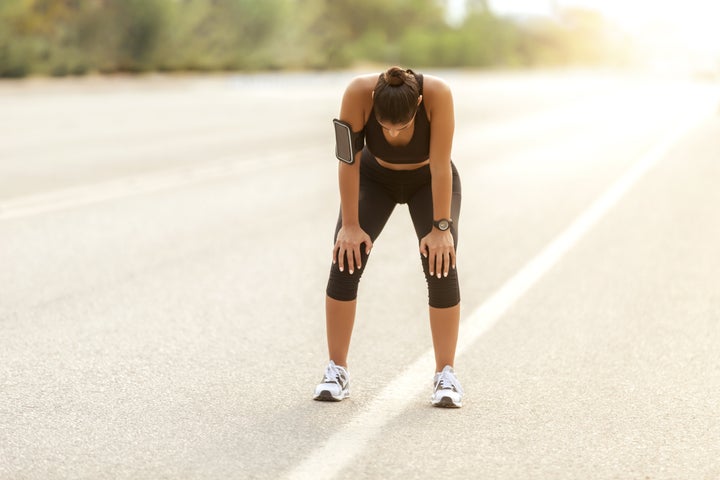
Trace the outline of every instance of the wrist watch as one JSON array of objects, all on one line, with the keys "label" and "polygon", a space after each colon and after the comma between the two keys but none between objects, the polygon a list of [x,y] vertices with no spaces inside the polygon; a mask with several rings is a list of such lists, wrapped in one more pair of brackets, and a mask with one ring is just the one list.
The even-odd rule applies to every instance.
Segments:
[{"label": "wrist watch", "polygon": [[453,222],[452,219],[447,219],[443,218],[438,220],[433,221],[433,225],[441,231],[445,231],[449,229]]}]

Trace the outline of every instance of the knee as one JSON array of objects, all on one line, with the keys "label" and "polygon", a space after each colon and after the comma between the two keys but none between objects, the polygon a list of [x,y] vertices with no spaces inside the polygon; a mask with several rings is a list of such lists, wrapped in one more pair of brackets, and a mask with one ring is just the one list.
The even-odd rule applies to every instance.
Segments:
[{"label": "knee", "polygon": [[435,308],[447,308],[456,306],[460,301],[460,293],[456,275],[451,274],[441,279],[434,277],[428,277],[428,305]]},{"label": "knee", "polygon": [[358,287],[362,272],[364,268],[356,269],[352,275],[348,270],[340,271],[337,264],[333,264],[331,269],[327,286],[326,293],[330,298],[341,301],[351,301],[357,298]]},{"label": "knee", "polygon": [[450,268],[447,277],[437,278],[438,276],[430,275],[427,260],[423,258],[423,267],[428,288],[428,300],[429,306],[436,308],[447,308],[455,306],[460,302],[460,296],[459,283],[456,269]]}]

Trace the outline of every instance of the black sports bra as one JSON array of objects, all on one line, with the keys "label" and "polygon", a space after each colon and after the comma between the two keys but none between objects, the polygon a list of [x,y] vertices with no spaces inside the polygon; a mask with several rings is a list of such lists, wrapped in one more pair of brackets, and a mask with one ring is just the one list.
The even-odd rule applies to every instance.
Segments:
[{"label": "black sports bra", "polygon": [[[419,105],[416,115],[413,135],[408,144],[400,146],[395,146],[388,143],[382,129],[375,116],[374,109],[370,113],[368,120],[365,126],[365,135],[367,148],[373,155],[389,163],[400,164],[410,164],[423,162],[429,158],[430,134],[430,125],[424,105],[424,100]],[[420,96],[423,91],[423,74],[416,74]]]}]

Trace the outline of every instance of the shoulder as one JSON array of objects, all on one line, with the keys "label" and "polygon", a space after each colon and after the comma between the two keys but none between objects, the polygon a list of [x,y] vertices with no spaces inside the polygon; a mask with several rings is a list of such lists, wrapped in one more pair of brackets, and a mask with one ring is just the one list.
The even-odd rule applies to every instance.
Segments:
[{"label": "shoulder", "polygon": [[345,96],[361,98],[364,98],[371,95],[377,81],[378,75],[376,74],[367,74],[354,77],[348,84],[345,90]]},{"label": "shoulder", "polygon": [[428,75],[424,75],[423,88],[423,100],[429,120],[432,122],[433,118],[440,119],[445,122],[454,117],[454,110],[452,93],[449,85],[443,80],[438,77]]},{"label": "shoulder", "polygon": [[450,86],[442,79],[438,77],[430,75],[423,75],[423,99],[429,103],[444,103],[449,101],[452,102],[452,94]]},{"label": "shoulder", "polygon": [[363,129],[372,108],[372,94],[377,78],[377,74],[369,74],[355,77],[348,84],[343,95],[339,119],[350,123],[354,131],[359,131]]}]

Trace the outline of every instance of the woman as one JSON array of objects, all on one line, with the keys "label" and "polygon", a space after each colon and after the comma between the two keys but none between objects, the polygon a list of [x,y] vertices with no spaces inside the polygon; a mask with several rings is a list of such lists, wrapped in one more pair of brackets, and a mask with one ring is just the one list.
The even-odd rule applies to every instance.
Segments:
[{"label": "woman", "polygon": [[463,391],[453,371],[455,351],[458,336],[460,299],[456,265],[457,230],[461,199],[460,179],[451,158],[454,117],[452,94],[447,84],[438,78],[394,67],[379,75],[373,74],[354,78],[344,92],[339,119],[349,125],[355,138],[364,132],[366,145],[354,155],[354,163],[339,163],[339,179],[341,209],[336,229],[333,258],[326,298],[326,326],[330,361],[322,381],[315,389],[315,400],[339,401],[349,396],[349,376],[347,370],[347,355],[355,317],[358,283],[374,241],[380,233],[396,204],[407,203],[417,236],[429,294],[429,313],[436,363],[432,406],[461,407]]}]

